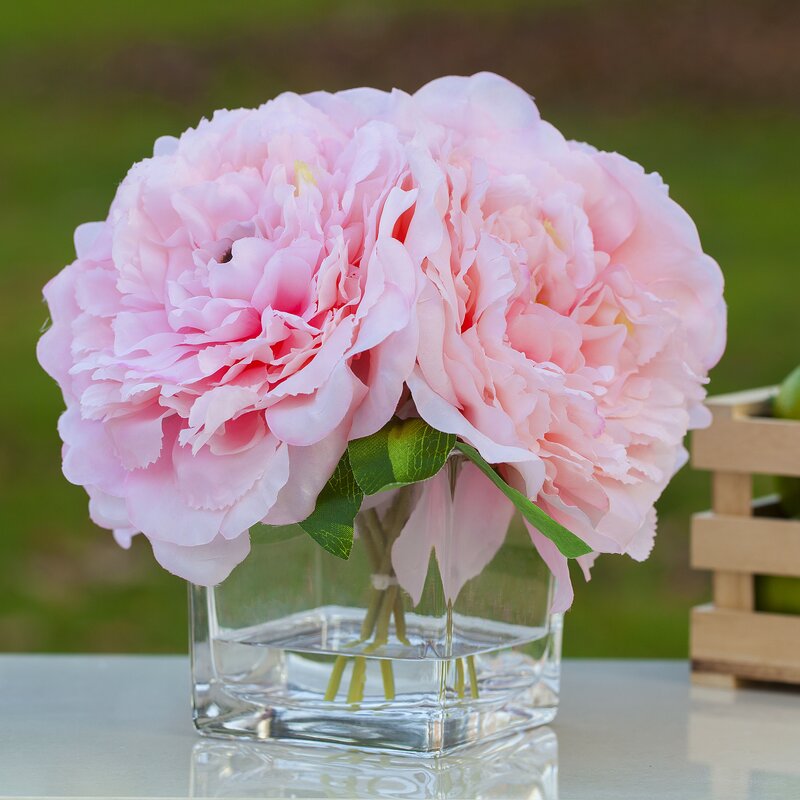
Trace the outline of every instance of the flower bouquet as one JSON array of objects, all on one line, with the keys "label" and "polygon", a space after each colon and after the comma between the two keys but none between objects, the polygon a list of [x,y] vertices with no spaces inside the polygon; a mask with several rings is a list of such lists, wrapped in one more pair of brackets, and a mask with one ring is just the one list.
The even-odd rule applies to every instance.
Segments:
[{"label": "flower bouquet", "polygon": [[161,566],[191,582],[195,721],[203,733],[324,741],[433,752],[553,719],[557,703],[561,614],[573,601],[567,560],[576,558],[586,574],[598,552],[648,556],[656,528],[654,502],[685,458],[684,433],[706,422],[703,383],[724,348],[725,317],[720,270],[702,251],[694,225],[657,176],[620,156],[567,140],[541,117],[528,94],[496,75],[434,80],[414,94],[361,89],[336,93],[284,94],[254,110],[221,111],[180,136],[158,139],[153,157],[134,166],[118,189],[106,220],[77,228],[76,259],[44,288],[53,323],[39,342],[39,361],[61,386],[67,407],[60,421],[65,476],[88,491],[91,517],[125,547],[141,532]]}]

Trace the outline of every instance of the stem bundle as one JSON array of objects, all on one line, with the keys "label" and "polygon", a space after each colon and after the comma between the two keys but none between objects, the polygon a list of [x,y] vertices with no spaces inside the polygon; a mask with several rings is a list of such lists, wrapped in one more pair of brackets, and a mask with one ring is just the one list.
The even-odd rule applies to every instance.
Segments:
[{"label": "stem bundle", "polygon": [[[405,645],[410,645],[406,632],[405,615],[402,598],[391,563],[391,549],[407,520],[410,513],[410,487],[400,489],[383,522],[374,508],[364,511],[361,516],[360,535],[373,571],[374,583],[369,604],[362,625],[359,639],[349,645],[354,646],[365,643],[372,637],[370,644],[364,648],[364,653],[371,653],[388,643],[391,620],[394,616],[396,638]],[[332,701],[338,693],[346,663],[353,660],[353,666],[346,702],[353,704],[360,702],[363,698],[366,670],[366,660],[363,655],[352,658],[337,656],[324,698]],[[381,668],[385,699],[392,700],[396,696],[392,663],[382,659]]]},{"label": "stem bundle", "polygon": [[[361,627],[359,638],[345,646],[354,647],[372,640],[363,650],[364,655],[350,657],[339,655],[335,660],[324,697],[325,701],[333,701],[339,692],[344,672],[349,661],[353,663],[347,695],[347,704],[356,705],[363,700],[366,680],[367,654],[373,653],[388,643],[391,623],[393,617],[395,638],[406,646],[411,646],[408,637],[402,596],[391,562],[391,549],[408,519],[411,509],[411,486],[398,489],[397,496],[382,521],[375,509],[368,509],[361,513],[359,533],[373,572],[373,584],[369,603]],[[468,673],[471,698],[478,698],[478,682],[474,656],[455,659],[455,690],[458,698],[464,698]],[[392,662],[381,658],[380,667],[385,699],[391,702],[395,697],[395,684]]]}]

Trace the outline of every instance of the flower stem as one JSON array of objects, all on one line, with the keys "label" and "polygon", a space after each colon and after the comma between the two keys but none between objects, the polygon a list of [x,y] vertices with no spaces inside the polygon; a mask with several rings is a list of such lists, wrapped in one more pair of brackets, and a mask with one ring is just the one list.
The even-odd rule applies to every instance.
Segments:
[{"label": "flower stem", "polygon": [[374,629],[379,611],[382,606],[384,591],[373,588],[371,594],[370,602],[362,624],[359,640],[352,644],[359,644],[367,641],[372,634]]},{"label": "flower stem", "polygon": [[364,519],[364,523],[361,529],[362,537],[367,555],[373,570],[379,569],[382,558],[383,544],[381,532],[375,530],[372,522],[365,512]]},{"label": "flower stem", "polygon": [[382,658],[380,664],[384,689],[384,694],[387,701],[395,700],[395,688],[393,670],[391,662]]},{"label": "flower stem", "polygon": [[411,646],[411,642],[407,637],[407,630],[402,596],[399,590],[395,596],[394,606],[393,610],[395,623],[395,634],[398,640],[405,646]]},{"label": "flower stem", "polygon": [[[394,616],[396,637],[402,644],[409,646],[402,598],[391,563],[392,546],[406,523],[410,512],[411,492],[407,489],[401,489],[386,514],[383,522],[375,509],[367,509],[362,513],[359,534],[375,577],[379,576],[389,584],[386,589],[378,589],[373,585],[369,603],[361,627],[359,639],[343,646],[354,647],[364,643],[372,637],[372,642],[362,651],[366,654],[371,653],[388,643],[391,621]],[[325,695],[326,701],[335,699],[348,661],[353,661],[353,666],[347,697],[347,701],[350,705],[360,703],[364,696],[367,664],[364,656],[337,656]],[[395,687],[392,663],[387,659],[381,659],[380,666],[386,700],[395,699]]]},{"label": "flower stem", "polygon": [[353,659],[354,663],[347,698],[347,704],[357,704],[363,700],[366,677],[366,660],[364,656],[358,656]]},{"label": "flower stem", "polygon": [[390,622],[398,590],[397,584],[393,584],[386,589],[382,594],[380,606],[375,624],[375,631],[373,641],[369,646],[365,648],[365,652],[371,653],[388,642],[388,635]]},{"label": "flower stem", "polygon": [[456,658],[455,661],[456,676],[455,685],[455,691],[459,698],[463,698],[465,693],[465,677],[463,660],[460,658]]},{"label": "flower stem", "polygon": [[336,658],[326,690],[324,697],[324,701],[333,701],[338,693],[341,681],[348,659],[341,655]]},{"label": "flower stem", "polygon": [[469,675],[470,685],[470,694],[473,699],[478,699],[479,695],[479,691],[476,667],[475,662],[475,657],[471,655],[466,658]]}]

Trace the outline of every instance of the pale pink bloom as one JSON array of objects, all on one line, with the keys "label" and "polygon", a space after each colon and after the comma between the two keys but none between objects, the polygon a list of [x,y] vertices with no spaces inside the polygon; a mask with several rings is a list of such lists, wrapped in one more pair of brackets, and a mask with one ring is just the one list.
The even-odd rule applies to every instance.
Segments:
[{"label": "pale pink bloom", "polygon": [[[431,425],[469,441],[514,484],[598,552],[626,553],[644,560],[652,547],[656,521],[653,504],[685,457],[682,441],[688,429],[706,423],[703,383],[725,347],[725,316],[720,269],[702,250],[692,219],[672,200],[660,178],[623,157],[569,141],[540,117],[533,100],[520,89],[496,75],[483,74],[468,78],[444,78],[427,85],[404,103],[398,117],[410,132],[411,185],[419,190],[411,229],[424,230],[430,251],[422,266],[427,279],[418,300],[419,348],[416,367],[407,381],[418,413]],[[566,561],[548,539],[531,529],[532,540],[557,577],[556,610],[565,609],[573,599]],[[394,548],[397,575],[410,575],[421,571],[428,554],[402,541],[419,533],[411,524]],[[428,502],[437,525],[448,526],[447,514],[430,489]],[[594,556],[581,560],[587,570]]]},{"label": "pale pink bloom", "polygon": [[416,201],[417,190],[407,186],[407,155],[396,128],[359,109],[389,95],[366,90],[306,99],[288,93],[255,110],[223,111],[179,137],[158,140],[153,157],[134,166],[118,190],[106,221],[78,227],[75,238],[77,258],[44,288],[53,323],[39,343],[39,360],[61,386],[68,408],[60,420],[65,476],[88,489],[91,517],[127,547],[133,534],[143,531],[164,567],[199,584],[215,584],[249,553],[249,527],[258,522],[289,523],[307,517],[350,438],[375,432],[392,417],[415,359],[418,338],[414,318],[420,271],[402,242],[406,217]]},{"label": "pale pink bloom", "polygon": [[[654,502],[685,455],[681,442],[688,428],[704,424],[703,382],[724,348],[725,317],[720,270],[702,251],[695,228],[657,177],[621,157],[567,141],[546,122],[523,91],[495,75],[436,80],[412,96],[371,90],[282,96],[254,111],[221,112],[178,139],[159,140],[154,158],[135,166],[120,188],[107,220],[77,229],[77,259],[45,287],[54,325],[40,342],[39,359],[61,385],[68,406],[60,424],[66,477],[88,488],[92,517],[126,545],[141,530],[166,568],[202,584],[219,581],[248,553],[248,528],[257,521],[284,523],[305,518],[350,439],[369,434],[388,421],[403,396],[403,410],[470,442],[514,484],[598,551],[647,557],[655,529]],[[434,478],[394,548],[395,571],[413,596],[435,550],[449,599],[494,555],[511,509],[503,496],[469,467],[461,475],[473,490],[449,505]],[[572,600],[566,562],[550,541],[532,529],[532,540],[557,578],[557,610]],[[479,527],[465,512],[473,496],[484,498],[488,524]]]}]

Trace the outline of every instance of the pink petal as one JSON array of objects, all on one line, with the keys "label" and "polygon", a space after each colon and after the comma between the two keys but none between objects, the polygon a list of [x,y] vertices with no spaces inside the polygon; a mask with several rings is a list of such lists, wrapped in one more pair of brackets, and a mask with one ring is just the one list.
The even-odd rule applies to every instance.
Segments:
[{"label": "pink petal", "polygon": [[105,424],[106,432],[113,443],[114,451],[123,467],[128,470],[146,467],[156,461],[161,451],[163,435],[163,419],[170,411],[158,405],[152,405],[134,413],[108,419]]},{"label": "pink petal", "polygon": [[478,576],[494,557],[504,541],[515,507],[477,467],[470,463],[465,463],[459,473],[453,499],[452,527],[436,543],[436,552],[446,600],[455,602],[464,584],[472,578]]},{"label": "pink petal", "polygon": [[328,380],[337,367],[341,368],[344,355],[350,346],[353,338],[354,321],[352,317],[346,317],[340,321],[308,364],[271,390],[270,396],[276,398],[304,394],[310,394]]},{"label": "pink petal", "polygon": [[113,531],[113,536],[117,544],[124,549],[129,549],[132,543],[133,536],[135,536],[138,532],[131,528],[115,528]]},{"label": "pink petal", "polygon": [[307,446],[319,442],[331,433],[349,413],[356,399],[364,394],[364,386],[353,374],[347,364],[342,362],[334,370],[326,382],[312,394],[286,398],[266,410],[266,420],[271,431],[281,440],[296,446]]},{"label": "pink petal", "polygon": [[197,585],[208,586],[216,585],[226,579],[233,569],[246,558],[250,550],[250,541],[249,534],[245,533],[233,539],[218,537],[206,544],[191,546],[185,546],[157,540],[151,542],[155,559],[168,571]]},{"label": "pink petal", "polygon": [[232,419],[244,410],[256,406],[259,400],[259,395],[251,389],[232,385],[216,386],[198,397],[192,405],[188,420],[190,427],[181,431],[180,440],[182,444],[191,442],[194,452],[206,444],[224,423]]},{"label": "pink petal", "polygon": [[431,390],[417,368],[409,375],[407,382],[420,416],[433,427],[440,431],[457,434],[478,449],[483,457],[491,464],[512,463],[537,460],[538,456],[522,448],[499,444],[493,441],[474,427],[458,409]]},{"label": "pink petal", "polygon": [[414,266],[407,251],[399,241],[387,238],[377,240],[367,266],[367,283],[356,316],[360,323],[353,347],[347,352],[349,356],[368,350],[383,341],[392,333],[407,327],[415,297],[415,275]]},{"label": "pink petal", "polygon": [[110,257],[110,243],[109,226],[107,222],[101,221],[81,224],[74,231],[74,242],[76,253],[79,259],[96,260],[103,260]]},{"label": "pink petal", "polygon": [[112,316],[120,310],[120,302],[121,296],[116,287],[116,272],[103,268],[96,268],[82,272],[77,276],[76,285],[76,299],[81,309],[95,316]]},{"label": "pink petal", "polygon": [[270,525],[287,525],[296,523],[308,517],[315,508],[318,495],[333,472],[346,448],[349,420],[345,420],[338,428],[318,443],[305,447],[288,446],[290,469],[290,478],[280,492],[274,505],[263,522]]},{"label": "pink petal", "polygon": [[125,502],[124,498],[111,495],[94,487],[87,487],[87,491],[90,495],[89,510],[92,521],[99,526],[107,529],[126,528],[129,524]]},{"label": "pink petal", "polygon": [[451,527],[452,515],[452,500],[447,472],[443,470],[422,485],[421,493],[407,522],[392,547],[392,565],[400,586],[411,596],[414,606],[419,604],[428,572],[431,552],[438,539]]},{"label": "pink petal", "polygon": [[288,445],[281,443],[265,466],[264,474],[246,494],[239,499],[227,513],[222,523],[220,531],[223,536],[230,538],[239,534],[265,518],[274,506],[277,498],[289,478],[290,463]]},{"label": "pink petal", "polygon": [[79,485],[93,485],[112,494],[123,484],[125,473],[114,451],[113,445],[102,423],[98,421],[81,419],[79,409],[75,406],[69,408],[61,415],[58,425],[59,432],[64,442],[63,455],[63,471],[66,478],[72,483]]},{"label": "pink petal", "polygon": [[414,94],[414,100],[428,116],[441,124],[477,135],[486,135],[502,129],[516,130],[535,127],[540,121],[539,113],[531,97],[513,83],[493,73],[483,72],[469,77],[449,76],[431,81]]},{"label": "pink petal", "polygon": [[226,510],[246,494],[266,472],[280,444],[276,438],[265,433],[262,425],[262,432],[250,446],[243,450],[224,454],[217,454],[208,446],[201,448],[194,456],[189,447],[180,445],[176,440],[172,455],[176,483],[182,499],[189,506],[196,509]]},{"label": "pink petal", "polygon": [[370,351],[368,376],[361,376],[367,387],[367,393],[355,412],[350,438],[358,438],[370,435],[384,426],[395,413],[407,379],[414,367],[417,350],[418,328],[412,324],[390,336],[387,340]]},{"label": "pink petal", "polygon": [[127,514],[132,526],[143,533],[150,539],[185,546],[208,544],[216,537],[225,514],[225,510],[206,510],[192,507],[184,500],[177,484],[172,459],[173,445],[176,431],[172,430],[166,438],[164,450],[159,460],[147,468],[126,473],[125,490]]},{"label": "pink petal", "polygon": [[570,607],[574,598],[574,592],[569,574],[568,559],[562,555],[554,543],[526,521],[525,524],[534,545],[555,578],[555,589],[551,605],[551,613],[563,613]]},{"label": "pink petal", "polygon": [[648,512],[642,525],[628,545],[625,552],[637,561],[643,561],[647,559],[653,549],[657,523],[656,512],[652,507]]},{"label": "pink petal", "polygon": [[254,291],[252,301],[255,308],[261,310],[268,307],[287,312],[301,314],[307,305],[312,283],[312,278],[320,253],[320,243],[304,237],[286,249],[278,250],[265,265],[261,279]]}]

